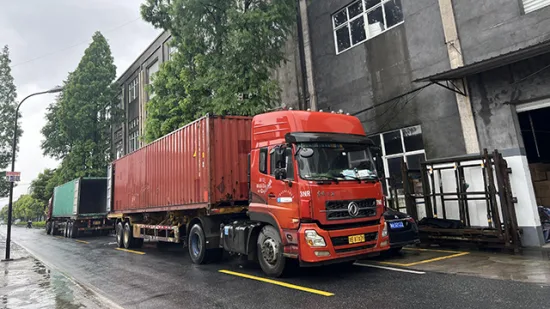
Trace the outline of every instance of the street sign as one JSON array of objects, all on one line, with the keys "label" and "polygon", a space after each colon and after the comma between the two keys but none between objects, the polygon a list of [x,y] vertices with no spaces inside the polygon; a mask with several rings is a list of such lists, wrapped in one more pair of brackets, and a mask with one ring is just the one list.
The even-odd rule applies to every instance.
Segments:
[{"label": "street sign", "polygon": [[21,173],[19,172],[6,172],[6,180],[9,182],[18,182],[20,181],[20,177]]}]

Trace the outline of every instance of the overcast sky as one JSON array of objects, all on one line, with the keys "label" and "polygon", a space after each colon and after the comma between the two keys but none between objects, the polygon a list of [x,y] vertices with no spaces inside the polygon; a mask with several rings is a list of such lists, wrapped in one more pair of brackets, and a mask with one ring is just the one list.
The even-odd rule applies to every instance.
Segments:
[{"label": "overcast sky", "polygon": [[[19,100],[34,92],[45,90],[61,84],[70,71],[74,70],[88,45],[94,32],[100,30],[108,40],[117,68],[117,77],[127,68],[161,32],[142,20],[139,14],[139,6],[144,0],[0,0],[0,46],[9,45],[12,64],[12,74],[15,80]],[[44,116],[47,107],[54,99],[54,95],[42,95],[27,100],[22,107],[22,125],[24,133],[20,141],[20,149],[15,169],[22,172],[20,185],[15,189],[14,199],[27,192],[29,183],[45,168],[55,168],[59,163],[50,158],[43,157],[40,144],[44,137],[39,133],[45,122]],[[7,203],[7,198],[0,198],[0,208]]]}]

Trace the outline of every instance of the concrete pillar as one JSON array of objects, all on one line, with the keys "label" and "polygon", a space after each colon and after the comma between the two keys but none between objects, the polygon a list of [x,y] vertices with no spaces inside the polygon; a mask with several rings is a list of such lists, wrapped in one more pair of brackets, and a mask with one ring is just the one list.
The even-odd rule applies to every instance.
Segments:
[{"label": "concrete pillar", "polygon": [[148,98],[147,93],[145,89],[147,81],[145,74],[146,74],[146,69],[142,69],[139,73],[139,97],[138,101],[139,115],[138,120],[139,118],[139,128],[138,126],[139,135],[138,148],[141,148],[144,144],[142,141],[145,131],[146,109],[146,105]]},{"label": "concrete pillar", "polygon": [[304,48],[306,71],[305,73],[307,77],[307,87],[309,91],[309,101],[311,110],[316,111],[317,109],[316,95],[315,86],[313,78],[313,68],[310,36],[307,6],[307,0],[298,0],[300,8],[300,14],[302,22],[302,29]]},{"label": "concrete pillar", "polygon": [[[464,62],[460,42],[458,35],[457,28],[454,16],[454,12],[452,4],[452,0],[439,0],[440,11],[444,32],[451,69],[455,69],[464,66]],[[467,154],[480,153],[479,143],[470,98],[457,93],[456,96],[457,105],[460,117]],[[467,81],[464,79],[464,89],[460,89],[465,93],[467,93]]]}]

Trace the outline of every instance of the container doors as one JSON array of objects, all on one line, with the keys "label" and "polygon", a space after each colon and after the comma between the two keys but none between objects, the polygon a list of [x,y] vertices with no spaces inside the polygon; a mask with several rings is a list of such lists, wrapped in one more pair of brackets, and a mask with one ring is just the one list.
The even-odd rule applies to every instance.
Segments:
[{"label": "container doors", "polygon": [[80,190],[80,185],[81,179],[79,178],[74,181],[74,189],[73,208],[73,215],[77,215],[78,213],[78,209]]},{"label": "container doors", "polygon": [[112,164],[109,164],[108,166],[107,177],[107,182],[106,201],[106,211],[109,212],[111,211],[112,191]]}]

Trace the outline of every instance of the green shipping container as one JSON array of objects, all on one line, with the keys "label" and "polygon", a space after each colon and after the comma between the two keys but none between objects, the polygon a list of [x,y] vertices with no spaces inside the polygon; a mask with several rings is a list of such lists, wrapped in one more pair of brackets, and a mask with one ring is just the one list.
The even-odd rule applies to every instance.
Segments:
[{"label": "green shipping container", "polygon": [[106,214],[107,178],[99,178],[83,177],[71,181],[59,186],[54,189],[52,217],[56,218],[63,217],[76,217]]}]

